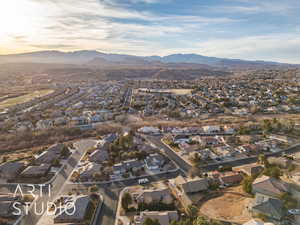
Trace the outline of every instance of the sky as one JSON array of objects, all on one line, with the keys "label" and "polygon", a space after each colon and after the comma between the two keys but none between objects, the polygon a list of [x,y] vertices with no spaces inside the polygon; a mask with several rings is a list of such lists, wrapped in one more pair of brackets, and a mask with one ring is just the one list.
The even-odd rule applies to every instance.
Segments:
[{"label": "sky", "polygon": [[0,7],[0,54],[6,54],[47,50],[73,51],[78,50],[96,50],[109,53],[117,53],[139,55],[165,55],[179,53],[194,53],[209,56],[255,60],[264,60],[291,63],[300,63],[300,0],[294,0],[143,0],[1,0]]}]

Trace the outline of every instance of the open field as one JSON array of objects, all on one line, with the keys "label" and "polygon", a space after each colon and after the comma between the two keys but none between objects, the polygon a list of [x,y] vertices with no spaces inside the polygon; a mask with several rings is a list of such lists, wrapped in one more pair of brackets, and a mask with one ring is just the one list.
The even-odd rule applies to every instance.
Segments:
[{"label": "open field", "polygon": [[242,224],[250,220],[251,216],[247,209],[247,207],[252,199],[248,197],[244,196],[241,186],[237,187],[233,187],[225,190],[229,193],[225,193],[219,197],[213,198],[205,202],[200,208],[200,212],[201,214],[213,219],[232,222]]},{"label": "open field", "polygon": [[139,91],[153,93],[169,93],[177,95],[186,95],[191,94],[191,93],[193,89],[153,89],[143,88],[139,88],[134,91],[134,93],[137,93]]},{"label": "open field", "polygon": [[35,98],[44,96],[50,94],[54,92],[54,90],[46,89],[44,90],[42,90],[34,91],[30,93],[13,98],[9,98],[5,100],[0,102],[0,109],[4,109],[15,105],[17,104],[21,104],[29,101]]}]

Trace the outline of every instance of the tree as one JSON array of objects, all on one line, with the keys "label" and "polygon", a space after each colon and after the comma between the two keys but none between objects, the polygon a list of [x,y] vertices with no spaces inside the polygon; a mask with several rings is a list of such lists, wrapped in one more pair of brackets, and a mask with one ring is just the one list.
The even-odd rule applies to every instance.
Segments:
[{"label": "tree", "polygon": [[198,217],[194,220],[193,225],[210,225],[210,224],[205,218],[201,217]]},{"label": "tree", "polygon": [[258,157],[258,159],[259,163],[265,166],[265,168],[269,167],[269,163],[266,156],[264,154],[260,154]]},{"label": "tree", "polygon": [[293,198],[291,194],[287,193],[284,193],[280,195],[280,199],[282,200],[285,207],[285,208],[289,209],[293,209],[297,208],[297,200]]},{"label": "tree", "polygon": [[126,194],[125,192],[122,198],[121,203],[121,204],[124,210],[125,209],[127,211],[129,207],[130,204],[132,204],[132,198],[130,194],[131,193],[126,192]]},{"label": "tree", "polygon": [[190,168],[188,172],[188,175],[192,178],[196,177],[197,176],[201,176],[201,171],[199,167],[195,166],[194,166]]},{"label": "tree", "polygon": [[198,209],[197,207],[193,205],[189,205],[186,210],[188,216],[192,219],[196,218],[198,214]]},{"label": "tree", "polygon": [[8,161],[9,157],[7,156],[3,156],[2,161],[4,163]]},{"label": "tree", "polygon": [[150,218],[146,218],[145,223],[144,221],[143,225],[161,225],[157,219],[153,219],[153,220]]},{"label": "tree", "polygon": [[264,121],[263,119],[262,128],[265,133],[268,133],[272,131],[272,125],[270,120],[266,119]]},{"label": "tree", "polygon": [[280,171],[279,167],[275,166],[270,166],[266,168],[265,167],[263,174],[267,176],[273,177],[274,178],[279,179],[279,178],[281,175],[281,169]]},{"label": "tree", "polygon": [[252,192],[252,184],[254,180],[253,177],[249,176],[245,176],[247,177],[244,177],[242,184],[243,190],[247,193],[251,194]]},{"label": "tree", "polygon": [[90,193],[97,192],[99,189],[97,185],[92,185],[94,186],[89,187],[89,191]]},{"label": "tree", "polygon": [[55,167],[60,166],[60,160],[58,159],[54,159],[52,163],[53,166]]},{"label": "tree", "polygon": [[191,160],[194,166],[198,166],[201,160],[201,158],[199,154],[200,153],[194,153],[192,157],[191,156]]},{"label": "tree", "polygon": [[61,152],[61,156],[66,157],[69,155],[69,150],[67,146],[64,146]]}]

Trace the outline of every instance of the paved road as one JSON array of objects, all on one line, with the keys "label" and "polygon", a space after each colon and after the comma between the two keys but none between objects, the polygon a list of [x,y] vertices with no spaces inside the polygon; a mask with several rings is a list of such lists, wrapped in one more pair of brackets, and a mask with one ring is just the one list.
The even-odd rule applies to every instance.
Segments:
[{"label": "paved road", "polygon": [[[95,184],[81,183],[83,184],[70,183],[68,184],[69,190],[75,189],[77,188],[81,189],[83,187],[88,187],[93,185],[97,185],[99,187],[103,189],[108,189],[123,188],[125,187],[139,185],[138,180],[141,178],[135,178],[131,179],[122,181],[116,181],[104,184]],[[163,174],[151,175],[150,175],[144,178],[148,178],[149,182],[157,182],[163,180],[167,180],[172,179],[183,173],[179,170],[176,170],[176,171],[164,173]]]},{"label": "paved road", "polygon": [[173,161],[174,161],[177,166],[185,173],[187,173],[191,167],[188,163],[187,163],[179,156],[172,150],[161,142],[161,140],[162,136],[148,136],[144,135],[143,137],[150,142],[160,149],[164,151],[167,156]]},{"label": "paved road", "polygon": [[[138,178],[134,179],[120,182],[114,182],[107,184],[101,184],[97,185],[99,188],[99,193],[103,196],[104,202],[100,213],[95,224],[100,225],[107,225],[114,224],[116,218],[116,214],[120,191],[125,187],[131,186],[138,185]],[[149,177],[148,178],[150,182],[155,182],[172,179],[176,177],[180,174],[180,171],[167,173]],[[90,185],[84,184],[69,184],[63,189],[63,194],[68,194],[69,191],[77,190],[81,190],[86,191]]]},{"label": "paved road", "polygon": [[[159,148],[165,151],[169,158],[173,160],[185,173],[192,167],[188,164],[179,156],[171,149],[165,145],[161,142],[161,136],[151,136],[147,135],[149,136],[144,136],[146,139],[155,145]],[[258,156],[252,156],[254,157],[249,157],[247,158],[229,161],[225,161],[208,165],[202,166],[201,167],[202,170],[207,172],[212,171],[217,169],[221,166],[239,166],[245,164],[256,162],[258,158]],[[278,152],[272,153],[268,153],[265,155],[270,156],[279,156],[284,153],[290,154],[292,153],[299,152],[300,150],[300,144],[296,144],[296,145]]]},{"label": "paved road", "polygon": [[[257,162],[258,158],[258,156],[252,156],[254,157],[249,157],[247,158],[229,161],[221,162],[200,167],[204,170],[202,171],[211,171],[215,170],[219,168],[219,166],[233,166],[231,167]],[[300,151],[300,144],[298,144],[285,149],[278,152],[272,153],[267,153],[264,155],[269,156],[281,156],[283,153],[290,154]]]},{"label": "paved road", "polygon": [[[45,204],[49,201],[52,201],[61,194],[66,194],[74,189],[81,190],[85,190],[92,185],[70,184],[67,181],[71,173],[78,163],[80,159],[86,151],[88,149],[93,146],[96,142],[92,140],[82,140],[75,144],[77,151],[72,154],[68,161],[67,165],[57,176],[52,185],[52,196],[45,195],[36,201],[37,209],[41,204]],[[99,193],[102,194],[104,201],[101,212],[97,218],[96,225],[103,225],[114,224],[119,196],[120,192],[124,187],[138,185],[138,178],[124,181],[118,181],[106,184],[98,184],[99,188]],[[148,177],[150,182],[154,182],[171,179],[176,177],[180,174],[182,175],[186,174],[191,167],[175,153],[169,148],[161,142],[161,136],[145,136],[146,139],[155,145],[166,153],[170,159],[174,161],[180,169],[177,171]],[[229,165],[234,166],[253,162],[257,160],[257,156],[252,158],[242,159],[230,162],[222,162],[212,165],[203,166],[203,170],[209,171],[217,169],[221,165]],[[29,212],[29,213],[22,221],[22,225],[35,225],[41,217],[34,214],[34,207]],[[289,153],[300,151],[300,145],[298,145],[277,153],[269,153],[273,156],[280,155],[284,152]],[[13,191],[15,187],[4,186],[4,189],[0,190],[2,192],[8,189]]]},{"label": "paved road", "polygon": [[125,93],[124,96],[123,101],[123,103],[124,101],[123,106],[125,106],[129,107],[130,106],[132,93],[133,92],[132,88],[128,88]]},{"label": "paved road", "polygon": [[[86,151],[88,149],[95,145],[96,142],[93,140],[83,140],[76,143],[75,144],[77,151],[74,152],[70,157],[67,163],[65,168],[57,175],[55,180],[52,183],[51,194],[50,198],[46,193],[41,197],[39,197],[35,203],[36,204],[36,208],[39,209],[42,207],[42,203],[45,207],[46,206],[48,201],[52,201],[56,199],[58,195],[62,192],[65,187],[66,189],[66,182],[70,175],[73,170],[78,163],[80,159]],[[22,225],[35,225],[41,217],[41,215],[36,215],[35,211],[35,207],[32,207],[28,214],[22,220]]]}]

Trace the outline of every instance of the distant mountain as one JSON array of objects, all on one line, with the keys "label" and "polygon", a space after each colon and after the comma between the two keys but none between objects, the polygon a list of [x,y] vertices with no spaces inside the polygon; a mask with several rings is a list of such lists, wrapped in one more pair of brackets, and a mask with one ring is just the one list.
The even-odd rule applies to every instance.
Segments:
[{"label": "distant mountain", "polygon": [[238,67],[245,68],[252,68],[270,66],[289,66],[289,64],[284,64],[275,62],[257,61],[251,61],[236,59],[230,59],[204,56],[196,54],[175,54],[162,57],[160,56],[148,56],[144,57],[120,54],[109,54],[96,51],[85,51],[64,52],[58,51],[44,51],[20,54],[0,55],[0,63],[49,63],[89,65],[92,66],[115,66],[119,65],[126,66],[160,66],[164,67],[169,66],[173,67],[179,64],[193,67],[197,65],[226,68],[234,68]]},{"label": "distant mountain", "polygon": [[158,56],[154,56],[146,57],[147,59],[151,61],[152,60],[159,61],[167,63],[189,63],[200,64],[204,64],[212,66],[218,66],[227,67],[242,65],[288,65],[283,63],[264,61],[253,61],[237,59],[229,59],[223,58],[211,57],[195,54],[174,54],[162,57]]}]

